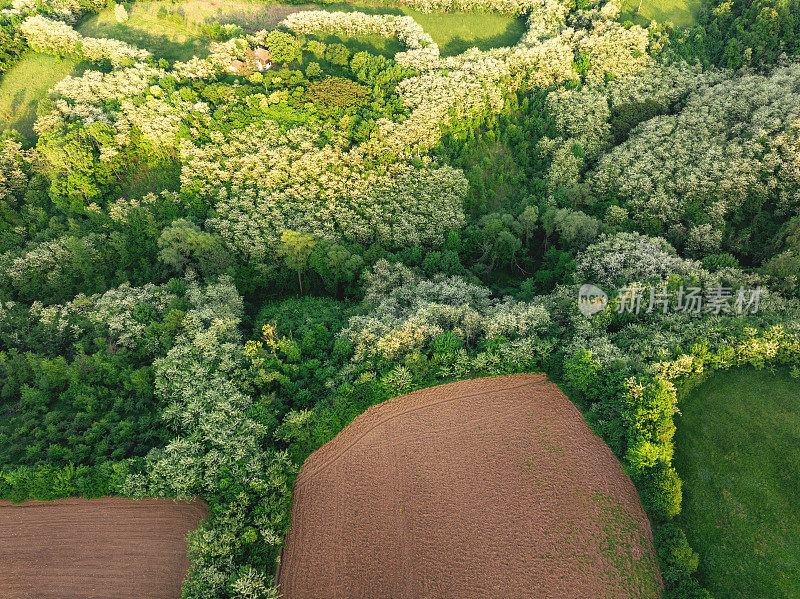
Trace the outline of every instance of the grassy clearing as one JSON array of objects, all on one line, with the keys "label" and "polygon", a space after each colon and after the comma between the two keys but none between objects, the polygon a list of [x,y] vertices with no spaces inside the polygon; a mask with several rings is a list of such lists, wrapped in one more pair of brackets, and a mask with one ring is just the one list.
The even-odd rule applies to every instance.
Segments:
[{"label": "grassy clearing", "polygon": [[13,127],[29,140],[34,138],[33,126],[35,122],[38,103],[55,83],[76,71],[76,61],[69,59],[61,59],[52,56],[39,54],[29,51],[21,59],[18,63],[3,76],[0,82],[0,131]]},{"label": "grassy clearing", "polygon": [[324,5],[326,11],[360,11],[365,13],[408,15],[415,19],[439,46],[442,56],[451,56],[459,54],[474,46],[482,50],[513,45],[520,39],[525,29],[525,20],[504,15],[491,13],[424,13],[404,8],[377,7],[359,3],[347,4]]},{"label": "grassy clearing", "polygon": [[750,370],[734,370],[715,375],[680,404],[682,416],[678,418],[675,463],[684,483],[684,504],[682,517],[691,543],[701,554],[700,571],[703,581],[715,597],[751,599],[800,596],[800,504],[800,478],[797,470],[800,456],[800,383],[783,372],[776,374]]},{"label": "grassy clearing", "polygon": [[[77,29],[82,35],[92,37],[106,37],[116,39],[150,51],[158,58],[186,61],[195,56],[205,57],[208,53],[208,41],[187,25],[164,19],[158,19],[156,15],[159,3],[149,2],[140,2],[132,5],[128,21],[121,24],[116,21],[113,10],[109,8],[83,22]],[[163,3],[168,7],[172,7],[172,3]]]},{"label": "grassy clearing", "polygon": [[[138,2],[133,4],[128,22],[121,24],[117,23],[112,10],[107,9],[83,23],[79,29],[83,35],[111,37],[148,49],[158,57],[173,60],[187,60],[194,55],[204,56],[208,53],[207,42],[199,33],[199,24],[217,20],[224,24],[234,23],[249,31],[274,28],[289,14],[298,10],[321,9],[329,11],[359,11],[376,14],[404,14],[412,16],[434,39],[444,56],[456,55],[472,47],[483,49],[513,45],[524,34],[524,20],[498,14],[467,13],[427,14],[403,8],[395,8],[356,3],[343,3],[323,5],[286,5],[271,3],[256,3],[243,0],[219,0],[214,2],[188,0],[177,4],[167,1]],[[387,40],[373,36],[358,36],[350,39],[330,39],[345,42],[355,51],[366,50],[391,55],[404,48],[396,39]],[[162,7],[185,18],[185,24],[157,17],[157,11]]]},{"label": "grassy clearing", "polygon": [[511,46],[517,43],[525,31],[525,20],[504,15],[483,13],[431,13],[427,14],[409,10],[403,12],[413,17],[434,40],[440,47],[442,56],[451,56],[459,54],[474,46],[483,51],[499,47]]},{"label": "grassy clearing", "polygon": [[642,0],[640,9],[637,14],[636,10],[640,3],[639,0],[623,0],[620,21],[629,20],[641,25],[646,26],[652,21],[673,23],[677,28],[691,25],[695,23],[698,12],[702,6],[702,0]]}]

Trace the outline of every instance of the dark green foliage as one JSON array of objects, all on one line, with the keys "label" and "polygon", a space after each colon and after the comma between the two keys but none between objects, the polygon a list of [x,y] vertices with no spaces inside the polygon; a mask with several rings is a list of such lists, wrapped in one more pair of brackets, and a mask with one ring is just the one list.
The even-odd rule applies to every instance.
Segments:
[{"label": "dark green foliage", "polygon": [[30,353],[21,354],[13,350],[7,354],[0,354],[0,379],[3,383],[0,395],[2,414],[0,421],[0,463],[27,465],[47,464],[60,466],[70,464],[95,466],[110,460],[115,461],[146,453],[149,448],[163,444],[168,438],[159,415],[160,406],[153,397],[152,374],[150,367],[138,368],[128,365],[108,351],[99,351],[91,355],[79,353],[71,361],[61,357],[43,358]]},{"label": "dark green foliage", "polygon": [[260,394],[269,396],[273,404],[271,409],[281,416],[291,409],[308,409],[329,392],[324,383],[335,375],[336,369],[351,352],[338,334],[354,311],[348,304],[328,298],[303,297],[268,303],[263,307],[254,320],[253,338],[264,339],[263,330],[265,326],[275,326],[271,336],[284,339],[277,344],[275,355],[266,350],[261,354],[265,359],[264,370],[267,374]]},{"label": "dark green foliage", "polygon": [[346,323],[352,309],[348,304],[325,297],[304,297],[289,299],[277,302],[270,302],[263,306],[254,321],[254,333],[259,334],[263,326],[270,323],[276,323],[276,334],[301,339],[308,333],[320,325],[329,330],[332,334],[339,331]]},{"label": "dark green foliage", "polygon": [[462,349],[463,345],[462,341],[456,334],[451,331],[448,331],[437,336],[430,345],[434,356],[449,355],[454,355],[458,350]]},{"label": "dark green foliage", "polygon": [[543,255],[542,263],[536,271],[532,281],[532,288],[539,293],[546,293],[552,290],[558,284],[563,284],[568,282],[570,276],[574,271],[576,267],[576,263],[572,252],[550,247]]},{"label": "dark green foliage", "polygon": [[20,467],[12,470],[0,471],[0,498],[7,499],[17,503],[29,500],[39,500],[48,501],[61,498],[76,496],[92,498],[115,494],[127,474],[127,466],[122,462],[105,462],[97,466],[75,466],[71,464],[59,467],[44,465],[33,467]]},{"label": "dark green foliage", "polygon": [[610,120],[611,132],[615,144],[620,144],[626,140],[630,131],[640,123],[650,119],[661,113],[661,109],[658,103],[652,100],[647,100],[636,104],[626,104],[619,107],[613,112]]},{"label": "dark green foliage", "polygon": [[726,253],[721,254],[714,254],[704,257],[702,261],[703,267],[713,272],[725,268],[739,268],[740,265],[738,260],[732,254]]},{"label": "dark green foliage", "polygon": [[428,252],[422,262],[422,267],[428,276],[432,276],[437,273],[442,273],[450,276],[463,274],[465,270],[457,253],[451,250],[447,250],[443,252],[436,251]]},{"label": "dark green foliage", "polygon": [[748,65],[757,66],[772,64],[781,53],[796,54],[800,51],[800,4],[793,0],[711,0],[700,15],[699,24],[684,31],[677,31],[672,34],[671,52],[690,60],[698,60],[733,69]]},{"label": "dark green foliage", "polygon": [[511,205],[531,195],[537,198],[544,198],[547,189],[542,180],[549,165],[541,156],[537,147],[540,139],[546,135],[554,133],[554,125],[546,107],[544,92],[534,92],[530,94],[516,94],[506,99],[506,107],[499,116],[477,118],[472,122],[462,120],[449,126],[435,153],[455,166],[463,168],[470,182],[470,189],[465,206],[468,212],[476,216],[482,215],[503,205]]}]

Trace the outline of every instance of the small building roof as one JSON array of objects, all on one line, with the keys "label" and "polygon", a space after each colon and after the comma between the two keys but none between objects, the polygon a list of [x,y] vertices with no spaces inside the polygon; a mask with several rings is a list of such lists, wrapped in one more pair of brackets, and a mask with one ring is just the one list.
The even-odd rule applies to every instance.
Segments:
[{"label": "small building roof", "polygon": [[254,55],[255,59],[259,61],[266,62],[270,61],[270,52],[264,48],[259,47],[254,50]]}]

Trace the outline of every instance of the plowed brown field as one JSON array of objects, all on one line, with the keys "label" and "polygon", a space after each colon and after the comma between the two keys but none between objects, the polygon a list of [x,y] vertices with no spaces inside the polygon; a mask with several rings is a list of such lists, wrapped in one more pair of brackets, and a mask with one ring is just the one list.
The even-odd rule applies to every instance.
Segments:
[{"label": "plowed brown field", "polygon": [[581,414],[557,387],[538,374],[464,381],[421,390],[370,408],[306,461],[295,483],[292,523],[278,576],[285,599],[555,598],[660,597],[661,584],[649,524],[632,483],[608,447],[590,431]]},{"label": "plowed brown field", "polygon": [[32,501],[14,505],[7,501],[0,501],[0,597],[5,599],[130,598],[178,598],[189,566],[185,536],[207,516],[207,506],[202,502],[177,502],[166,499],[148,499],[137,501],[120,498],[105,497],[91,500],[75,498],[48,502]]}]

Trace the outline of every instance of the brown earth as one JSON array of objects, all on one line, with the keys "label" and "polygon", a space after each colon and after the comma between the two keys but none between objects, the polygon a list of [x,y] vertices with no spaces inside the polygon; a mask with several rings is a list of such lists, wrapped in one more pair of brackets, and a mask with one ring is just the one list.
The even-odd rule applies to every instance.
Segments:
[{"label": "brown earth", "polygon": [[295,483],[292,524],[283,553],[279,579],[285,599],[555,598],[659,597],[662,585],[654,553],[650,526],[634,487],[607,446],[591,432],[577,408],[542,375],[520,375],[458,382],[418,391],[370,408],[331,441],[307,459]]},{"label": "brown earth", "polygon": [[201,501],[177,502],[167,499],[146,499],[138,501],[121,498],[106,497],[92,500],[74,498],[47,502],[31,501],[18,504],[0,500],[0,597],[7,599],[47,599],[178,598],[189,566],[185,536],[207,516],[207,505]]}]

